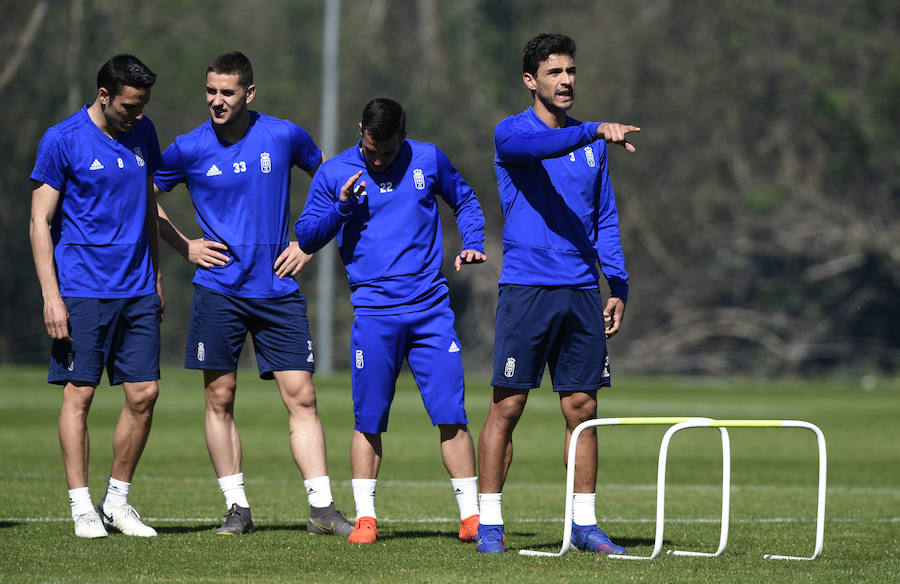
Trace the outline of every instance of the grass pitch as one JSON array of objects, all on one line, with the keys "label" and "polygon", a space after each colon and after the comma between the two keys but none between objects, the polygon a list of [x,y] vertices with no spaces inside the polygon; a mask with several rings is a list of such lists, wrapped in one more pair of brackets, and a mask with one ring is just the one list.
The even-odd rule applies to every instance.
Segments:
[{"label": "grass pitch", "polygon": [[[895,582],[900,569],[900,424],[900,382],[893,379],[863,388],[851,382],[775,382],[704,379],[617,379],[613,390],[600,394],[600,417],[695,415],[722,418],[803,419],[821,426],[828,444],[828,486],[824,555],[811,563],[763,560],[763,553],[810,555],[815,541],[816,443],[809,431],[794,429],[731,429],[732,451],[731,530],[725,555],[713,559],[664,556],[649,562],[616,561],[574,551],[560,558],[523,558],[515,552],[524,548],[558,551],[561,539],[565,472],[562,463],[563,424],[556,397],[546,388],[532,394],[515,438],[515,459],[503,497],[509,552],[485,557],[455,538],[458,523],[455,501],[439,456],[438,433],[430,426],[411,378],[401,377],[387,433],[377,499],[381,540],[373,546],[353,546],[341,538],[306,535],[307,500],[288,448],[286,415],[274,383],[259,381],[248,368],[240,372],[236,413],[244,447],[244,474],[258,532],[238,539],[212,536],[225,509],[205,447],[200,373],[165,369],[151,437],[132,486],[131,502],[161,535],[149,540],[122,536],[86,541],[74,537],[56,431],[60,392],[44,383],[44,368],[0,368],[0,582],[546,582],[550,581],[735,582]],[[597,513],[603,528],[632,554],[649,555],[654,537],[656,457],[664,427],[611,427],[598,429],[601,446]],[[714,551],[719,535],[721,464],[718,431],[693,429],[676,435],[670,449],[666,511],[666,548]],[[325,427],[333,489],[338,507],[353,515],[348,454],[352,417],[348,377],[316,378],[319,408]],[[102,496],[110,464],[112,431],[123,401],[120,392],[103,384],[97,391],[89,420],[92,442],[90,487],[95,504]],[[467,396],[471,427],[475,439],[485,416],[490,390],[486,379],[470,378]]]}]

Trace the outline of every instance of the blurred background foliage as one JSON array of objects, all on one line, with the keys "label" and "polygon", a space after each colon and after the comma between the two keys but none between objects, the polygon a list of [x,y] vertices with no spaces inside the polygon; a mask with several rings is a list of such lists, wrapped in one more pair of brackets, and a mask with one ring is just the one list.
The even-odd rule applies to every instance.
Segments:
[{"label": "blurred background foliage", "polygon": [[[537,32],[564,32],[578,42],[577,119],[633,122],[644,130],[634,138],[638,153],[612,150],[611,165],[632,289],[623,331],[610,343],[615,372],[794,375],[841,371],[896,372],[900,359],[900,3],[890,0],[793,1],[757,0],[615,2],[583,0],[550,3],[533,0],[344,0],[341,12],[339,151],[357,142],[360,109],[371,98],[384,95],[401,101],[409,112],[409,136],[439,144],[479,195],[486,214],[489,263],[456,273],[445,263],[469,372],[484,372],[490,369],[502,222],[492,164],[494,127],[501,119],[527,108],[531,98],[521,82],[521,48]],[[240,49],[253,60],[258,93],[253,108],[295,121],[316,137],[320,131],[323,0],[216,1],[0,1],[0,121],[0,364],[46,362],[48,345],[27,234],[34,153],[43,131],[95,97],[95,71],[112,54],[131,51],[160,76],[145,113],[155,121],[162,146],[205,121],[204,72],[210,58],[223,51]],[[163,256],[168,311],[163,328],[163,362],[181,364],[191,295],[191,266],[166,247]],[[343,269],[337,265],[335,367],[345,368],[351,312]],[[189,235],[199,236],[187,191],[181,186],[162,198],[167,210]],[[316,259],[298,278],[310,301],[311,323],[316,324]],[[459,244],[452,215],[444,210],[445,257],[452,257]],[[301,210],[310,179],[294,171],[294,217]]]}]

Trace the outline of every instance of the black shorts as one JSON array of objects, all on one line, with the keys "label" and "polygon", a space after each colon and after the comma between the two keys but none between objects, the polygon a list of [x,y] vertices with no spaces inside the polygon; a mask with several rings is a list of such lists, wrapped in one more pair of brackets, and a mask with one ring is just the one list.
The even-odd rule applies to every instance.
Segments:
[{"label": "black shorts", "polygon": [[273,371],[286,371],[291,370],[314,371],[314,354],[306,313],[306,300],[299,291],[280,298],[237,298],[195,284],[185,358],[185,367],[191,369],[235,371],[248,331],[251,336],[256,354],[259,374],[262,379],[273,379]]},{"label": "black shorts", "polygon": [[561,288],[513,285],[503,285],[499,293],[495,332],[493,386],[512,389],[531,389],[539,386],[545,365],[549,365],[554,391],[590,391],[610,386],[609,360],[607,352],[602,298],[598,289]]}]

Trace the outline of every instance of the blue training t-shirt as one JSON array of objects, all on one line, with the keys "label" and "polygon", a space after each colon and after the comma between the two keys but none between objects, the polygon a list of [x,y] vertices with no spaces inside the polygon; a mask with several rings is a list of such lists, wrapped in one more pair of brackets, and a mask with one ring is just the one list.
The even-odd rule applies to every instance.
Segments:
[{"label": "blue training t-shirt", "polygon": [[616,205],[608,170],[608,153],[605,141],[596,138],[598,124],[567,118],[567,128],[551,129],[530,109],[502,121],[495,130],[495,165],[501,205],[505,220],[503,232],[503,264],[499,284],[550,286],[597,287],[599,276],[596,266],[598,262],[609,285],[612,296],[627,300],[628,280],[621,244]]},{"label": "blue training t-shirt", "polygon": [[[484,216],[475,194],[442,151],[432,144],[408,139],[402,143],[397,157],[383,173],[369,173],[358,144],[323,163],[314,177],[304,209],[294,227],[301,248],[308,253],[316,252],[336,235],[342,260],[346,268],[356,314],[395,314],[422,310],[435,304],[448,293],[446,279],[440,271],[443,259],[442,236],[436,195],[441,196],[455,212],[463,248],[484,252]],[[366,182],[366,195],[356,206],[339,203],[340,189],[349,178],[360,170],[364,172],[358,182]]]},{"label": "blue training t-shirt", "polygon": [[31,179],[48,185],[61,192],[51,231],[54,244],[54,257],[60,292],[63,297],[129,298],[155,293],[155,279],[147,236],[148,179],[161,164],[160,150],[154,124],[145,116],[138,120],[129,132],[120,133],[115,140],[103,132],[91,119],[86,106],[46,131],[40,142]]},{"label": "blue training t-shirt", "polygon": [[208,268],[197,267],[193,282],[231,296],[247,298],[272,298],[286,296],[299,288],[293,277],[278,278],[274,268],[275,260],[289,244],[291,166],[297,166],[304,170],[314,170],[321,162],[322,154],[308,133],[292,122],[251,111],[250,126],[242,139],[234,144],[219,140],[210,119],[189,133],[177,137],[163,154],[163,165],[153,179],[160,189],[168,191],[181,182],[186,182],[204,239],[221,242],[229,247],[224,253],[232,259],[226,265]]}]

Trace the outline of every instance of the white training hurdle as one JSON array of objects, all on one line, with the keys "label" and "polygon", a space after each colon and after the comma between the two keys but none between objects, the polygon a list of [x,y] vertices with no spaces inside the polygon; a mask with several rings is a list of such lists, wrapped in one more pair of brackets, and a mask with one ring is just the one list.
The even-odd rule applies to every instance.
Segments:
[{"label": "white training hurdle", "polygon": [[657,498],[656,531],[653,552],[648,556],[610,554],[606,557],[618,559],[647,560],[657,558],[662,552],[665,517],[665,478],[669,444],[675,433],[688,428],[710,427],[719,429],[722,443],[722,510],[720,539],[718,549],[713,553],[677,550],[668,550],[669,554],[684,556],[705,557],[715,557],[721,555],[727,546],[730,510],[730,442],[727,428],[807,428],[816,435],[818,446],[818,490],[815,547],[811,557],[765,554],[764,559],[812,560],[820,556],[823,551],[827,460],[824,435],[818,427],[808,422],[795,420],[722,420],[694,417],[630,417],[626,418],[605,418],[589,420],[576,427],[571,436],[568,457],[563,541],[560,551],[556,553],[531,550],[519,550],[521,555],[558,557],[564,555],[571,547],[572,504],[574,488],[574,473],[578,439],[582,431],[590,427],[621,425],[670,425],[663,437],[660,448],[657,477]]}]

